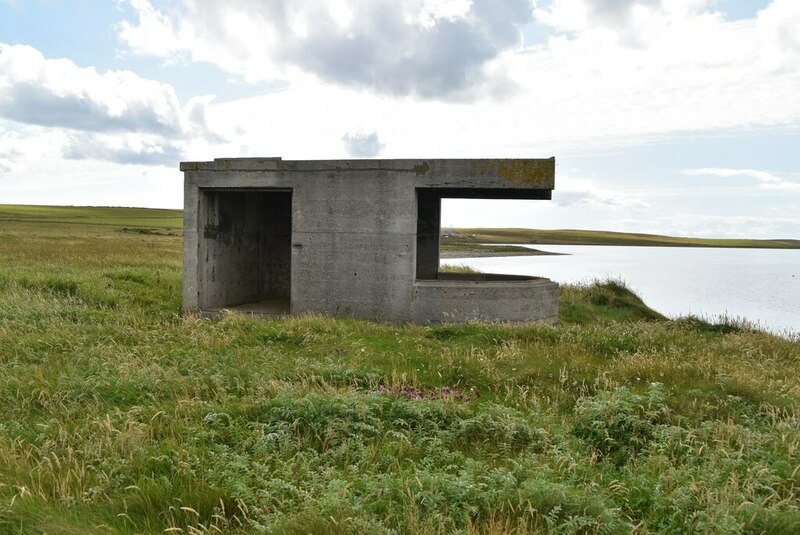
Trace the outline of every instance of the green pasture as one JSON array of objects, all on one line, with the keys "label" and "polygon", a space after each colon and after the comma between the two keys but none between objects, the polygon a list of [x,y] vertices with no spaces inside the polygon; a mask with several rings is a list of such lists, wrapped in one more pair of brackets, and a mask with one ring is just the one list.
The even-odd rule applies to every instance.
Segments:
[{"label": "green pasture", "polygon": [[308,316],[266,321],[231,315],[213,320],[180,314],[181,245],[179,212],[102,209],[37,209],[0,206],[0,534],[152,533],[397,534],[606,533],[800,533],[800,341],[796,335],[775,336],[742,323],[712,323],[695,317],[668,320],[652,310],[618,280],[562,289],[560,325],[473,324],[433,326],[399,325]]}]

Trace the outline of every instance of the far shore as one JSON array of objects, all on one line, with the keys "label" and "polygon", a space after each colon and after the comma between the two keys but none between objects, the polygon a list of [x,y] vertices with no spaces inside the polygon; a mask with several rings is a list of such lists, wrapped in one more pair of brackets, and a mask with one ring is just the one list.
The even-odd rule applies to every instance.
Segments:
[{"label": "far shore", "polygon": [[440,250],[440,258],[444,259],[459,258],[498,257],[521,256],[537,256],[564,255],[564,253],[558,253],[545,251],[537,249],[514,246],[475,245],[474,247],[467,247],[455,249],[451,249],[444,247]]}]

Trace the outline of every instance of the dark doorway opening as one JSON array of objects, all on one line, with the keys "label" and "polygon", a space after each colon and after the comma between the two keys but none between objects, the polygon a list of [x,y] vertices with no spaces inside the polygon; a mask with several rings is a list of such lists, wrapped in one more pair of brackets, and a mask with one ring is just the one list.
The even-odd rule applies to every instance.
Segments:
[{"label": "dark doorway opening", "polygon": [[292,190],[202,190],[200,208],[199,248],[200,282],[204,287],[202,309],[208,311],[230,309],[253,314],[285,314],[291,311],[291,264]]}]

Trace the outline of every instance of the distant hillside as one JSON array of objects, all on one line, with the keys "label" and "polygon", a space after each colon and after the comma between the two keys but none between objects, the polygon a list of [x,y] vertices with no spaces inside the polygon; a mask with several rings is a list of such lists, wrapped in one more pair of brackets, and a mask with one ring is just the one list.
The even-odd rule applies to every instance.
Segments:
[{"label": "distant hillside", "polygon": [[116,207],[39,206],[24,205],[0,205],[0,223],[5,221],[28,222],[41,222],[75,224],[108,225],[142,228],[162,228],[183,229],[183,211],[174,209],[159,209]]},{"label": "distant hillside", "polygon": [[478,228],[459,228],[457,229],[443,229],[443,233],[452,235],[441,239],[443,244],[452,243],[466,244],[471,243],[535,244],[594,245],[711,247],[761,248],[800,249],[800,239],[759,240],[745,239],[717,239],[676,237],[648,234],[566,229],[562,230],[542,230],[511,228],[492,229]]}]

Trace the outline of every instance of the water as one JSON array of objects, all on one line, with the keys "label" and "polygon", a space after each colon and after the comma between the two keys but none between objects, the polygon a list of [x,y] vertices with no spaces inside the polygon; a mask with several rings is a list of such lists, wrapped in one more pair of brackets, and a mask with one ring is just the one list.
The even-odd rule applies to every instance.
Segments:
[{"label": "water", "polygon": [[536,245],[531,247],[550,252],[565,253],[569,256],[496,257],[443,260],[443,263],[466,265],[485,272],[544,276],[560,283],[577,283],[608,278],[621,279],[644,300],[647,305],[672,318],[691,314],[713,320],[725,316],[736,319],[745,319],[765,329],[779,333],[800,332],[800,250],[741,249],[665,247],[640,247]]}]

